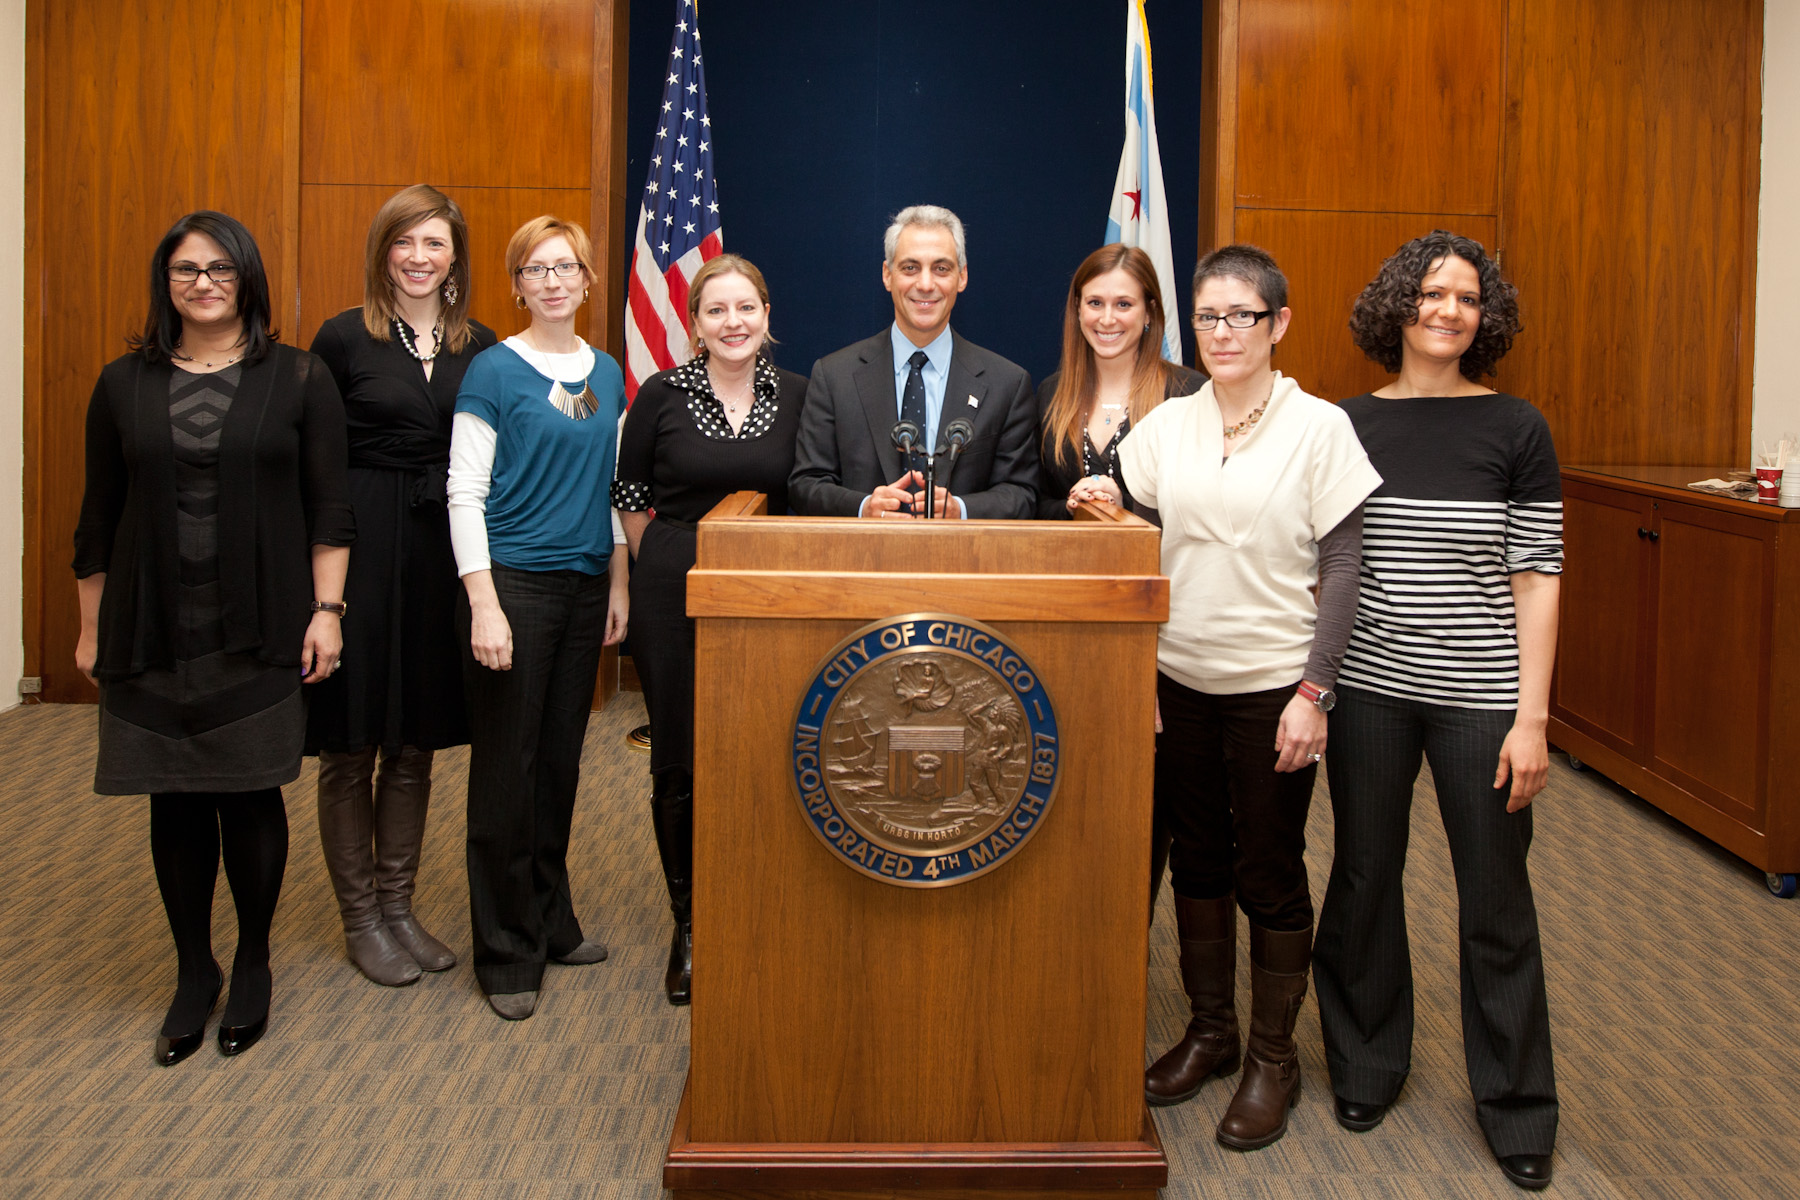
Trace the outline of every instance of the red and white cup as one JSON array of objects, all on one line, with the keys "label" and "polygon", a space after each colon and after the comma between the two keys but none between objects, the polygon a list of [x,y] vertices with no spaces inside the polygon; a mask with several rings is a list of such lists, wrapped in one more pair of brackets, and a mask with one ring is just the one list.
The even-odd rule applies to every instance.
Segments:
[{"label": "red and white cup", "polygon": [[1783,472],[1782,468],[1775,467],[1757,466],[1755,472],[1757,487],[1757,499],[1775,500],[1778,496]]}]

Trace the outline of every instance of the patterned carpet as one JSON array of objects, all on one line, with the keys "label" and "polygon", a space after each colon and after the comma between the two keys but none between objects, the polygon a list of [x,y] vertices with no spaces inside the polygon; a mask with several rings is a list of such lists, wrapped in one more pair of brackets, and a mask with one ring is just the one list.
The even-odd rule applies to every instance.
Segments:
[{"label": "patterned carpet", "polygon": [[[311,768],[287,790],[293,847],[275,934],[275,1005],[268,1037],[240,1059],[224,1060],[209,1046],[173,1070],[154,1067],[149,1051],[173,982],[173,957],[149,867],[145,802],[91,795],[93,708],[34,706],[0,714],[0,873],[14,902],[0,909],[0,1188],[5,1197],[543,1198],[658,1196],[660,1162],[686,1066],[686,1014],[665,1005],[659,988],[668,926],[647,812],[646,760],[623,749],[622,732],[643,719],[637,696],[625,696],[591,724],[576,833],[577,908],[613,954],[602,966],[552,969],[535,1019],[504,1024],[485,1007],[466,964],[396,991],[367,984],[346,961],[318,845]],[[1547,955],[1563,1112],[1553,1197],[1760,1200],[1800,1194],[1800,905],[1769,898],[1758,874],[1592,774],[1574,774],[1558,759],[1539,811],[1534,861]],[[1333,1123],[1314,1006],[1308,1002],[1300,1030],[1306,1088],[1285,1141],[1252,1155],[1224,1151],[1211,1137],[1232,1085],[1213,1082],[1191,1104],[1157,1112],[1171,1164],[1170,1199],[1426,1200],[1520,1196],[1493,1167],[1466,1095],[1458,1026],[1453,893],[1428,779],[1419,785],[1409,889],[1418,980],[1419,1034],[1410,1086],[1380,1130],[1353,1136]],[[426,924],[466,951],[466,900],[461,851],[464,754],[440,757],[439,797],[419,884]],[[1150,1043],[1158,1051],[1183,1024],[1166,892],[1152,940]],[[1332,841],[1323,783],[1309,833],[1314,884],[1321,894]],[[234,925],[220,884],[216,954],[228,963]]]}]

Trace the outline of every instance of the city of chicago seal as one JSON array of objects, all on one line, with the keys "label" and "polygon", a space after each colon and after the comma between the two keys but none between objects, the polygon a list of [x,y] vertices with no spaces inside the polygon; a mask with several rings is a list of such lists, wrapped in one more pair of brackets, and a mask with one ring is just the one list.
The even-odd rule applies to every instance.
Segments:
[{"label": "city of chicago seal", "polygon": [[992,870],[1018,850],[1040,826],[1054,797],[1060,751],[1056,718],[1049,696],[1026,659],[992,628],[951,614],[923,612],[876,622],[853,633],[824,658],[799,701],[790,748],[799,807],[816,836],[849,867],[876,880],[901,886],[932,887],[960,883]]}]

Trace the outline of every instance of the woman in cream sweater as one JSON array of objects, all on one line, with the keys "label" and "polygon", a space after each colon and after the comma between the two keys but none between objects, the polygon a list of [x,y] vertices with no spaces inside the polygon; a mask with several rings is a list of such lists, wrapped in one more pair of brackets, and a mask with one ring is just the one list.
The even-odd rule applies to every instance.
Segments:
[{"label": "woman in cream sweater", "polygon": [[[1271,368],[1271,356],[1290,324],[1286,279],[1266,251],[1234,244],[1203,257],[1194,275],[1194,320],[1199,357],[1211,380],[1195,395],[1168,400],[1147,415],[1120,445],[1119,461],[1131,493],[1163,516],[1161,568],[1171,581],[1170,620],[1160,629],[1155,800],[1160,823],[1173,833],[1171,857],[1183,981],[1194,1014],[1182,1039],[1146,1072],[1146,1097],[1151,1104],[1177,1104],[1194,1096],[1208,1077],[1246,1069],[1216,1135],[1228,1148],[1257,1149],[1282,1137],[1301,1082],[1293,1032],[1308,980],[1313,914],[1304,863],[1304,831],[1335,680],[1357,605],[1362,500],[1380,483],[1345,416]],[[1251,924],[1252,1002],[1247,1056],[1241,1054],[1235,1005],[1236,907]]]}]

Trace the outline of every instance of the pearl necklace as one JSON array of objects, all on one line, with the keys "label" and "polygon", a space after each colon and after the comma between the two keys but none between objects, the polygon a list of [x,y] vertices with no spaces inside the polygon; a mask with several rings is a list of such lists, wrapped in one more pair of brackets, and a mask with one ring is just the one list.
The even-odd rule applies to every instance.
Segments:
[{"label": "pearl necklace", "polygon": [[412,340],[410,326],[396,315],[392,320],[395,331],[401,344],[408,354],[420,363],[430,363],[441,353],[443,325],[441,318],[433,325],[434,349],[430,355],[421,354]]},{"label": "pearl necklace", "polygon": [[1267,404],[1266,400],[1263,405],[1259,406],[1249,414],[1247,418],[1234,425],[1225,427],[1223,431],[1223,437],[1227,440],[1232,440],[1246,433],[1258,423],[1264,414]]},{"label": "pearl necklace", "polygon": [[[240,351],[231,357],[217,363],[210,361],[200,360],[200,365],[208,370],[219,369],[233,364],[243,357],[244,352]],[[172,356],[177,361],[189,363],[197,361],[192,357],[180,353],[182,343],[177,341],[174,348],[175,352]]]}]

